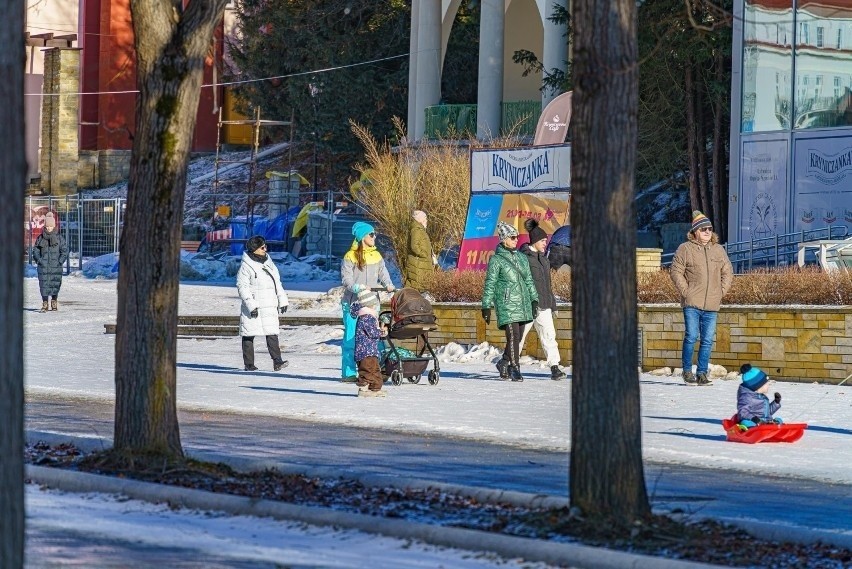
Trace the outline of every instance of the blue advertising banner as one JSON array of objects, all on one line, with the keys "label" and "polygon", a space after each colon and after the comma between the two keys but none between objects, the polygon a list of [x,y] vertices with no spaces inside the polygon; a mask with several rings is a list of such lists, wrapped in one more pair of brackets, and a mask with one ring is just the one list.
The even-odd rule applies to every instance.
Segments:
[{"label": "blue advertising banner", "polygon": [[788,232],[787,226],[788,210],[787,206],[789,202],[787,194],[789,145],[787,138],[773,139],[759,139],[744,140],[742,150],[741,183],[741,207],[739,239],[744,241],[771,237]]},{"label": "blue advertising banner", "polygon": [[852,137],[845,137],[801,138],[795,140],[795,177],[794,181],[795,195],[795,210],[794,231],[830,225],[845,225],[852,230]]}]

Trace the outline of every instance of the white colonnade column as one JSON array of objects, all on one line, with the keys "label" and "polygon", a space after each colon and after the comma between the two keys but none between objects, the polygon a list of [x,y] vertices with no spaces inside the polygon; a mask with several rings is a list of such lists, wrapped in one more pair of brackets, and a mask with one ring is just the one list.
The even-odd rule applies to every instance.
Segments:
[{"label": "white colonnade column", "polygon": [[505,0],[481,0],[481,8],[478,83],[477,106],[477,138],[483,139],[499,137],[501,122],[501,105],[503,93],[504,45]]}]

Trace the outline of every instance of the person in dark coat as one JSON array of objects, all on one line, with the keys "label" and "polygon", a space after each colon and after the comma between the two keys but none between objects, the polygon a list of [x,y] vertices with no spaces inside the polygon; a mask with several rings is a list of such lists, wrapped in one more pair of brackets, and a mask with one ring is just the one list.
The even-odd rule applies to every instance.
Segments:
[{"label": "person in dark coat", "polygon": [[556,310],[556,300],[552,291],[551,276],[551,264],[544,252],[547,245],[548,236],[535,219],[526,219],[524,224],[529,234],[529,242],[521,246],[520,250],[527,256],[532,276],[539,299],[539,312],[532,322],[527,323],[523,328],[518,350],[522,351],[528,333],[534,326],[541,344],[545,351],[547,363],[551,370],[551,379],[559,381],[567,376],[559,367],[560,359],[553,317]]},{"label": "person in dark coat", "polygon": [[[42,299],[42,305],[40,312],[54,311],[58,310],[58,295],[61,287],[63,271],[63,266],[68,257],[68,247],[64,237],[60,234],[56,225],[56,220],[53,212],[48,212],[45,217],[45,223],[43,231],[36,241],[33,250],[33,257],[37,265],[40,292]],[[52,300],[48,303],[50,296]]]},{"label": "person in dark coat", "polygon": [[769,385],[769,377],[760,369],[744,363],[740,370],[742,377],[742,382],[738,389],[737,396],[737,413],[740,424],[749,428],[766,423],[782,423],[781,419],[772,417],[781,408],[781,393],[775,392],[772,401],[767,396]]},{"label": "person in dark coat", "polygon": [[493,256],[489,260],[484,286],[481,307],[482,316],[486,323],[490,324],[492,308],[496,308],[497,322],[499,328],[505,331],[506,345],[502,358],[496,365],[501,378],[519,382],[523,381],[519,366],[519,346],[522,326],[533,320],[538,312],[538,295],[531,273],[527,257],[516,249],[518,240],[518,232],[516,228],[500,220],[497,225],[497,234],[500,241]]}]

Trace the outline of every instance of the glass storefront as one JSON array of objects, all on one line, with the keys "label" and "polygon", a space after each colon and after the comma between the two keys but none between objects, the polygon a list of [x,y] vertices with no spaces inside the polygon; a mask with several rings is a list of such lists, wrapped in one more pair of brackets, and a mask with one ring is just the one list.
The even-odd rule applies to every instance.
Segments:
[{"label": "glass storefront", "polygon": [[834,127],[852,125],[852,0],[798,0],[796,12],[796,23],[797,31],[795,56],[796,74],[795,107],[794,129]]},{"label": "glass storefront", "polygon": [[742,132],[763,132],[789,129],[791,124],[791,82],[793,58],[793,0],[746,0],[744,7],[743,29],[744,33],[743,41]]},{"label": "glass storefront", "polygon": [[[741,131],[745,133],[847,126],[852,125],[852,0],[796,0],[762,0],[745,0],[743,23],[743,70]],[[791,81],[795,60],[795,89]]]}]

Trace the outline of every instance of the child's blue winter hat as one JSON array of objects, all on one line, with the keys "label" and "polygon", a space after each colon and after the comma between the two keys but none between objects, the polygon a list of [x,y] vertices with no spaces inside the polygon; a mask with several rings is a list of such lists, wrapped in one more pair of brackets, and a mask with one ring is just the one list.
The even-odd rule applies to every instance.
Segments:
[{"label": "child's blue winter hat", "polygon": [[756,367],[754,367],[749,364],[743,364],[740,369],[742,376],[742,381],[744,386],[753,391],[757,390],[768,382],[768,377],[763,371]]},{"label": "child's blue winter hat", "polygon": [[356,240],[360,243],[368,234],[375,232],[374,227],[368,223],[360,221],[353,224],[352,229],[352,233]]}]

